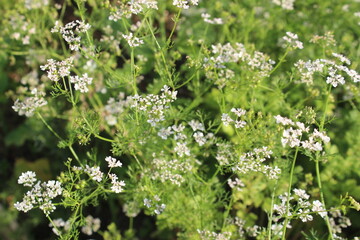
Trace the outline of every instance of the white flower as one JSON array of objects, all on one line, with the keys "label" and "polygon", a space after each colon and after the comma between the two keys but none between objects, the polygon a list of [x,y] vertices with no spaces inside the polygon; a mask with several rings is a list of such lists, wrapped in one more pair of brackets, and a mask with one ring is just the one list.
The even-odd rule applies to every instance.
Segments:
[{"label": "white flower", "polygon": [[298,35],[290,32],[286,32],[286,36],[285,36],[282,38],[288,45],[289,46],[292,48],[297,49],[303,49],[303,43],[298,40]]},{"label": "white flower", "polygon": [[92,82],[92,78],[88,77],[88,75],[86,72],[82,77],[76,76],[70,76],[69,80],[70,80],[71,83],[75,83],[75,84],[74,88],[82,93],[88,92],[89,89],[88,89],[87,85],[90,85]]},{"label": "white flower", "polygon": [[132,32],[131,31],[128,35],[122,34],[123,38],[127,41],[130,47],[136,47],[141,45],[144,44],[144,41],[134,36]]},{"label": "white flower", "polygon": [[314,200],[312,204],[313,204],[312,209],[313,212],[317,212],[321,217],[325,218],[327,215],[327,213],[323,205],[319,200]]},{"label": "white flower", "polygon": [[123,187],[126,185],[124,181],[112,181],[112,183],[111,190],[116,193],[121,193],[123,191]]},{"label": "white flower", "polygon": [[296,195],[303,199],[307,199],[305,200],[309,199],[310,196],[307,194],[305,190],[301,189],[294,188],[296,189],[293,190]]},{"label": "white flower", "polygon": [[228,126],[230,123],[234,121],[228,114],[224,113],[223,112],[221,119],[222,123],[223,121],[224,126]]},{"label": "white flower", "polygon": [[90,175],[90,176],[94,181],[101,182],[104,174],[100,171],[100,167],[89,167],[87,164],[84,171],[88,174]]},{"label": "white flower", "polygon": [[110,156],[107,156],[105,159],[106,162],[108,162],[108,167],[111,168],[118,167],[122,167],[122,163],[116,159]]},{"label": "white flower", "polygon": [[90,215],[88,215],[85,219],[85,226],[83,226],[81,230],[84,234],[89,235],[89,236],[93,234],[93,232],[97,232],[100,228],[100,226],[101,222],[99,218],[94,218]]},{"label": "white flower", "polygon": [[21,175],[18,179],[18,184],[24,184],[22,185],[27,186],[32,187],[36,181],[37,181],[35,172],[31,171],[28,171],[21,174]]}]

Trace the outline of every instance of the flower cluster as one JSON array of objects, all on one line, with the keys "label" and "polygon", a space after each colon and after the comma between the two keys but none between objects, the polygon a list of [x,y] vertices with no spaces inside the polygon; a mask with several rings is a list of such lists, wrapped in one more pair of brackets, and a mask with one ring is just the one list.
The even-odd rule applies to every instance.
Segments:
[{"label": "flower cluster", "polygon": [[176,185],[180,186],[186,179],[182,176],[187,173],[192,171],[193,166],[191,158],[175,159],[167,159],[163,151],[158,158],[154,152],[153,159],[151,163],[153,167],[145,172],[150,174],[152,180],[158,180],[164,183],[164,182],[168,181]]},{"label": "flower cluster", "polygon": [[[298,122],[294,122],[287,118],[278,115],[274,117],[276,118],[276,123],[280,124],[284,126],[288,126],[290,128],[284,129],[282,137],[281,142],[284,147],[287,145],[292,148],[297,147],[301,147],[306,150],[319,152],[323,150],[322,143],[327,143],[331,140],[324,132],[320,132],[315,128],[311,133],[309,127],[305,127],[305,124]],[[307,139],[305,138],[305,134],[307,135]]]},{"label": "flower cluster", "polygon": [[304,83],[310,86],[313,82],[313,75],[316,73],[324,73],[327,69],[327,74],[326,83],[330,84],[334,87],[345,84],[345,76],[349,77],[353,82],[360,82],[360,74],[354,70],[349,68],[345,65],[351,65],[351,61],[341,54],[333,53],[332,56],[336,58],[341,63],[337,65],[336,61],[324,59],[317,59],[314,61],[310,61],[312,60],[307,61],[299,60],[295,65],[300,74],[301,79],[297,82]]},{"label": "flower cluster", "polygon": [[165,109],[169,108],[168,104],[176,100],[177,91],[170,91],[169,87],[165,85],[161,90],[162,94],[160,95],[149,94],[144,97],[136,95],[129,97],[131,103],[131,107],[146,113],[148,118],[147,122],[154,126],[159,122],[165,120]]},{"label": "flower cluster", "polygon": [[85,234],[89,236],[93,234],[93,232],[97,232],[100,228],[100,226],[101,222],[99,218],[95,218],[90,215],[88,215],[85,219],[85,224],[81,229],[81,231]]},{"label": "flower cluster", "polygon": [[238,178],[233,179],[235,180],[231,180],[230,177],[227,181],[228,184],[230,188],[235,189],[238,191],[241,191],[244,186],[245,188],[245,184]]},{"label": "flower cluster", "polygon": [[62,61],[57,61],[53,59],[48,59],[46,64],[39,67],[42,71],[46,71],[47,69],[47,77],[52,81],[56,82],[60,80],[60,78],[62,78],[70,75],[70,68],[72,67],[74,59],[73,57],[70,57]]},{"label": "flower cluster", "polygon": [[65,221],[61,218],[56,219],[52,220],[53,221],[49,223],[49,227],[51,227],[55,235],[59,236],[64,233],[65,233],[70,230],[71,226],[71,224],[69,220]]},{"label": "flower cluster", "polygon": [[20,116],[25,115],[26,117],[30,117],[34,114],[37,109],[47,104],[47,101],[42,97],[46,94],[45,93],[41,91],[39,91],[35,88],[31,90],[31,95],[33,96],[28,96],[21,100],[20,99],[16,99],[13,106],[12,105],[13,110],[19,114]]},{"label": "flower cluster", "polygon": [[[99,182],[103,181],[105,173],[101,171],[99,166],[95,166],[91,167],[89,165],[85,165],[85,168],[76,166],[72,167],[74,171],[78,171],[86,173],[93,181]],[[124,181],[118,181],[118,178],[116,174],[112,173],[111,174],[109,170],[108,176],[111,181],[111,191],[116,193],[120,193],[123,191],[123,187],[126,185]],[[117,167],[122,167],[122,163],[118,160],[110,156],[106,156],[105,160],[108,164],[108,167],[111,169]]]},{"label": "flower cluster", "polygon": [[49,4],[49,0],[25,0],[25,2],[24,3],[26,8],[30,10],[31,9],[38,9],[43,7],[44,6],[48,6]]},{"label": "flower cluster", "polygon": [[191,120],[191,121],[187,123],[189,124],[193,131],[193,136],[194,140],[198,143],[199,146],[202,146],[206,144],[210,141],[214,139],[214,134],[210,132],[206,134],[205,135],[205,130],[204,125],[200,122],[196,120]]},{"label": "flower cluster", "polygon": [[144,44],[144,41],[134,36],[132,32],[131,31],[128,35],[124,34],[122,34],[122,37],[126,40],[130,47],[136,47],[141,45]]},{"label": "flower cluster", "polygon": [[281,170],[278,166],[273,167],[263,164],[265,161],[271,158],[272,151],[270,149],[269,151],[267,147],[263,147],[261,148],[257,148],[253,149],[253,151],[245,153],[246,154],[241,155],[237,161],[236,161],[232,167],[232,171],[237,173],[240,174],[245,174],[249,172],[260,172],[262,173],[270,179],[276,179],[280,176],[281,172]]},{"label": "flower cluster", "polygon": [[30,44],[31,36],[32,36],[36,33],[36,29],[34,25],[25,18],[25,16],[18,14],[12,14],[12,15],[9,20],[8,27],[8,29],[4,29],[4,30],[9,32],[9,37],[14,40],[19,41],[24,45],[28,45]]},{"label": "flower cluster", "polygon": [[69,80],[70,82],[75,84],[74,86],[75,90],[77,90],[81,92],[81,93],[85,93],[88,92],[89,89],[88,89],[87,85],[90,85],[92,82],[92,78],[88,77],[88,74],[86,73],[81,76],[83,77],[75,76],[70,76]]},{"label": "flower cluster", "polygon": [[129,98],[125,99],[125,95],[123,92],[119,94],[118,98],[119,100],[118,101],[114,98],[109,98],[106,105],[104,106],[104,110],[105,120],[108,125],[113,126],[117,124],[117,120],[119,116],[119,114],[123,113],[130,105],[131,104]]},{"label": "flower cluster", "polygon": [[199,0],[173,0],[173,5],[179,8],[186,9],[187,9],[190,7],[190,3],[192,5],[198,5]]},{"label": "flower cluster", "polygon": [[60,33],[65,41],[69,44],[70,49],[74,51],[78,51],[80,47],[81,38],[79,34],[87,32],[90,28],[90,24],[86,24],[84,23],[86,22],[77,20],[68,23],[64,26],[58,21],[55,22],[55,25],[51,30],[52,33]]},{"label": "flower cluster", "polygon": [[232,232],[226,232],[220,233],[212,232],[208,230],[203,230],[197,229],[198,234],[200,235],[200,239],[203,240],[230,240],[232,234],[230,233]]},{"label": "flower cluster", "polygon": [[130,18],[132,14],[137,15],[144,12],[145,10],[150,9],[158,9],[157,2],[156,0],[129,0],[131,1],[127,1],[127,3],[120,2],[118,6],[110,13],[109,20],[114,21],[116,21],[115,22],[119,20],[123,17],[128,18]]},{"label": "flower cluster", "polygon": [[235,128],[244,128],[247,123],[246,121],[242,120],[241,121],[241,117],[245,115],[247,111],[240,108],[232,108],[231,111],[233,113],[236,115],[236,119],[235,120],[228,115],[229,114],[223,113],[221,119],[221,120],[226,127],[232,123],[234,123]]},{"label": "flower cluster", "polygon": [[[224,45],[220,44],[212,45],[211,56],[208,58],[204,58],[204,65],[203,65],[206,70],[206,76],[210,79],[215,80],[218,85],[225,85],[223,78],[230,79],[234,77],[234,72],[223,71],[221,76],[217,73],[226,68],[225,64],[230,63],[238,63],[239,61],[247,68],[252,72],[256,72],[256,79],[260,78],[267,77],[273,68],[273,64],[275,64],[275,62],[262,52],[256,51],[252,54],[248,53],[247,52],[243,44],[239,43],[236,43],[234,48],[229,42]],[[219,84],[219,79],[221,80]]]},{"label": "flower cluster", "polygon": [[272,0],[273,3],[282,7],[283,9],[288,10],[293,10],[294,8],[294,4],[295,0]]},{"label": "flower cluster", "polygon": [[[316,213],[323,218],[327,217],[327,212],[323,205],[319,200],[315,200],[311,202],[309,200],[310,196],[306,192],[306,191],[302,189],[298,189],[294,188],[292,197],[286,193],[279,196],[281,203],[279,204],[274,204],[273,208],[274,214],[273,220],[277,225],[281,219],[284,219],[288,217],[293,218],[299,218],[303,222],[313,221],[313,216],[312,214]],[[286,205],[289,201],[289,206]]]},{"label": "flower cluster", "polygon": [[32,189],[25,194],[23,198],[22,202],[16,202],[13,206],[19,211],[27,212],[35,207],[39,207],[44,213],[44,214],[48,215],[56,209],[55,205],[52,202],[53,199],[61,195],[63,190],[59,181],[52,180],[45,182],[37,181],[35,173],[30,171],[23,173],[19,178],[17,183],[22,184],[25,186],[32,187]]},{"label": "flower cluster", "polygon": [[298,40],[298,35],[290,32],[286,32],[286,36],[285,36],[281,39],[286,42],[286,45],[284,46],[288,46],[292,48],[293,49],[303,49],[303,44],[302,42]]},{"label": "flower cluster", "polygon": [[160,203],[161,200],[159,196],[157,195],[155,195],[153,200],[151,199],[146,198],[143,200],[144,206],[145,206],[149,209],[155,214],[158,215],[162,213],[165,209],[166,208],[166,204],[162,203]]},{"label": "flower cluster", "polygon": [[201,16],[206,23],[219,25],[223,24],[223,20],[220,18],[215,18],[211,19],[211,15],[207,13],[202,13]]}]

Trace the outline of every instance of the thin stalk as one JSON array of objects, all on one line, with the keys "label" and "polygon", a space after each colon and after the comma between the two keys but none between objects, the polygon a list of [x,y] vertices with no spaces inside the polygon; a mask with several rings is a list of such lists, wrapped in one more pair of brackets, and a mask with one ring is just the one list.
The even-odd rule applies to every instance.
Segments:
[{"label": "thin stalk", "polygon": [[[320,153],[317,153],[316,156],[315,162],[316,172],[316,176],[317,182],[319,189],[320,195],[320,199],[325,209],[326,209],[325,199],[324,196],[323,191],[321,178],[320,173],[320,166],[319,168],[320,162]],[[327,107],[328,109],[329,98],[331,93],[332,85],[330,85],[327,92],[325,104],[322,118],[319,126],[319,130],[320,132],[323,131],[325,123],[326,117]],[[330,235],[329,238],[329,239],[333,239],[333,234],[331,225],[329,219],[328,215],[325,216],[325,221]]]},{"label": "thin stalk", "polygon": [[284,61],[285,63],[285,59],[289,52],[290,52],[290,48],[288,47],[285,52],[283,56],[279,59],[279,61],[275,67],[273,68],[269,74],[269,76],[279,68]]},{"label": "thin stalk", "polygon": [[283,228],[282,240],[285,240],[286,232],[286,228],[288,224],[289,220],[288,216],[289,206],[290,197],[292,184],[294,172],[295,166],[296,161],[299,149],[299,147],[296,147],[296,148],[290,172],[289,186],[288,188],[287,197],[285,217],[285,220]]}]

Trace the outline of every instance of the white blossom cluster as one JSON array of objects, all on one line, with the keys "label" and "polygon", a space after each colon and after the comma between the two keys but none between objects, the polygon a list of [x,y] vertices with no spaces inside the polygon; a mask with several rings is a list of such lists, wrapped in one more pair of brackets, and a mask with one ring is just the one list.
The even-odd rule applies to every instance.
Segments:
[{"label": "white blossom cluster", "polygon": [[62,234],[67,232],[71,228],[71,224],[69,220],[65,221],[61,218],[57,218],[59,219],[53,219],[52,222],[49,223],[49,227],[51,227],[54,234],[58,236],[60,236]]},{"label": "white blossom cluster", "polygon": [[[319,215],[323,218],[327,217],[327,212],[323,205],[319,200],[315,200],[311,202],[309,201],[310,195],[307,194],[305,190],[301,189],[297,189],[295,188],[292,195],[290,197],[286,192],[285,194],[278,196],[282,203],[273,205],[274,216],[273,221],[276,223],[283,219],[287,217],[295,218],[299,218],[303,222],[308,222],[313,220],[313,214],[315,213]],[[289,202],[289,207],[287,207],[287,202]]]},{"label": "white blossom cluster", "polygon": [[132,14],[137,15],[144,12],[148,9],[158,9],[157,1],[155,0],[130,0],[125,3],[120,3],[120,6],[116,7],[116,10],[111,12],[109,18],[109,20],[114,21],[116,21],[115,22],[119,20],[123,17],[128,18],[130,18]]},{"label": "white blossom cluster", "polygon": [[231,144],[227,142],[219,142],[217,143],[216,144],[217,148],[217,152],[215,157],[219,164],[220,165],[222,166],[227,165],[231,162],[235,161],[236,159],[236,157],[234,153],[235,150]]},{"label": "white blossom cluster", "polygon": [[47,105],[47,101],[44,99],[45,93],[41,91],[37,91],[39,90],[37,88],[33,88],[31,91],[31,96],[27,96],[23,98],[25,99],[19,100],[21,99],[16,99],[13,106],[12,105],[13,110],[19,114],[20,116],[25,115],[26,117],[30,117],[34,114],[37,109],[45,105]]},{"label": "white blossom cluster", "polygon": [[281,39],[286,42],[285,47],[288,46],[292,48],[293,49],[303,49],[303,44],[302,42],[298,40],[298,35],[290,32],[286,32],[286,35]]},{"label": "white blossom cluster", "polygon": [[138,95],[131,96],[129,99],[131,102],[131,107],[146,113],[148,118],[147,122],[154,126],[161,121],[165,120],[165,110],[170,107],[167,105],[175,100],[176,100],[177,91],[171,91],[169,87],[165,85],[161,90],[161,95],[150,94],[143,97]]},{"label": "white blossom cluster", "polygon": [[[95,166],[91,167],[90,166],[86,164],[84,168],[82,167],[74,166],[73,169],[74,171],[78,171],[86,173],[93,181],[99,182],[103,181],[105,174],[101,170],[99,166]],[[116,193],[120,193],[124,191],[123,187],[127,184],[123,181],[124,180],[118,181],[118,177],[116,174],[112,173],[109,171],[107,175],[108,177],[111,181],[111,191]],[[110,169],[118,167],[122,167],[122,163],[118,160],[108,155],[105,159]]]},{"label": "white blossom cluster", "polygon": [[145,206],[151,210],[154,214],[158,215],[162,213],[165,209],[166,208],[166,204],[162,203],[160,203],[161,200],[159,196],[155,195],[153,200],[151,199],[146,198],[143,200],[144,206]]},{"label": "white blossom cluster", "polygon": [[144,42],[144,41],[135,36],[134,36],[132,32],[128,32],[130,33],[126,35],[127,34],[122,34],[122,37],[126,40],[130,47],[137,47],[145,43]]},{"label": "white blossom cluster", "polygon": [[81,229],[81,231],[85,234],[89,236],[96,232],[100,229],[101,222],[99,218],[94,218],[93,216],[89,215],[85,218],[85,224]]},{"label": "white blossom cluster", "polygon": [[173,5],[179,8],[185,9],[189,9],[190,5],[198,5],[199,1],[200,0],[173,0]]},{"label": "white blossom cluster", "polygon": [[36,29],[34,25],[30,22],[26,20],[25,16],[18,14],[13,14],[10,18],[8,26],[8,30],[10,34],[10,38],[14,40],[19,41],[24,45],[28,45],[30,44],[30,40],[32,35],[36,34]]},{"label": "white blossom cluster", "polygon": [[223,24],[223,20],[220,18],[215,18],[211,19],[211,15],[207,13],[202,13],[201,16],[203,18],[204,22],[211,24],[218,25],[219,25]]},{"label": "white blossom cluster", "polygon": [[200,122],[194,119],[188,122],[188,123],[191,128],[192,128],[193,132],[193,136],[194,140],[198,143],[199,146],[202,146],[206,144],[212,142],[210,141],[214,139],[214,134],[210,132],[209,133],[205,133],[205,129],[204,125]]},{"label": "white blossom cluster", "polygon": [[49,5],[49,0],[25,0],[24,4],[26,8],[30,10],[33,9],[38,9]]},{"label": "white blossom cluster", "polygon": [[69,48],[74,51],[79,51],[81,40],[80,34],[86,32],[90,29],[91,25],[87,23],[86,25],[84,21],[75,20],[75,21],[70,22],[68,23],[64,26],[58,21],[55,22],[55,25],[51,30],[52,33],[60,33],[65,41],[69,44]]},{"label": "white blossom cluster", "polygon": [[258,226],[258,225],[249,226],[245,227],[246,223],[246,221],[238,217],[235,217],[233,218],[230,217],[226,219],[227,224],[230,225],[235,225],[233,226],[237,227],[237,233],[239,238],[242,239],[247,239],[246,236],[247,235],[248,237],[255,238],[259,236],[263,231],[266,231],[266,228]]},{"label": "white blossom cluster", "polygon": [[235,189],[238,191],[241,191],[243,187],[244,189],[245,185],[239,178],[236,178],[233,180],[232,181],[230,177],[227,181],[228,184],[230,188]]},{"label": "white blossom cluster", "polygon": [[304,83],[310,86],[313,82],[313,75],[316,73],[327,73],[326,83],[330,84],[334,87],[345,84],[345,76],[349,77],[353,82],[360,82],[360,74],[356,71],[347,67],[346,65],[350,65],[351,61],[347,58],[340,54],[335,53],[331,54],[341,63],[339,65],[335,61],[324,59],[317,59],[314,61],[309,60],[307,61],[299,60],[295,65],[300,74],[301,79],[297,82]]},{"label": "white blossom cluster", "polygon": [[203,240],[230,240],[232,234],[230,233],[232,232],[224,232],[220,233],[212,232],[208,230],[203,230],[197,229],[198,234],[200,235],[200,239]]},{"label": "white blossom cluster", "polygon": [[47,71],[47,77],[52,81],[56,82],[60,80],[60,78],[62,78],[70,75],[70,68],[72,67],[74,59],[73,57],[70,57],[62,61],[57,61],[53,59],[48,59],[46,64],[39,67],[43,71]]},{"label": "white blossom cluster", "polygon": [[241,117],[245,115],[246,114],[246,110],[239,108],[232,108],[231,111],[233,113],[236,115],[236,119],[234,119],[229,116],[229,114],[225,113],[222,114],[221,121],[223,122],[224,126],[227,126],[231,124],[232,123],[234,124],[235,128],[244,128],[247,123],[246,121],[242,120],[241,121]]},{"label": "white blossom cluster", "polygon": [[[286,129],[284,129],[282,137],[281,142],[284,147],[289,146],[292,148],[297,147],[301,147],[307,150],[312,151],[319,152],[323,150],[322,143],[326,143],[330,142],[330,138],[326,134],[325,132],[320,132],[315,128],[311,133],[309,127],[306,127],[304,123],[298,122],[294,122],[288,118],[278,115],[274,117],[276,118],[276,123],[289,127]],[[307,138],[304,136],[307,135]]]},{"label": "white blossom cluster", "polygon": [[[252,72],[256,71],[257,78],[267,77],[273,68],[275,62],[262,52],[256,51],[252,54],[248,53],[247,52],[243,44],[239,43],[236,43],[234,48],[229,42],[223,45],[219,43],[216,45],[212,45],[211,55],[213,55],[208,58],[204,58],[204,68],[207,70],[206,75],[209,79],[217,80],[218,75],[217,73],[222,69],[226,69],[225,64],[230,63],[236,63],[240,62]],[[225,71],[220,78],[224,78],[225,77],[229,79],[234,76],[233,72],[229,72],[229,73]],[[221,81],[220,85],[224,85],[224,81]]]},{"label": "white blossom cluster", "polygon": [[273,167],[264,164],[265,161],[271,158],[272,151],[267,148],[265,146],[261,148],[256,148],[252,151],[244,154],[239,157],[239,158],[232,167],[232,171],[241,174],[245,174],[249,172],[260,172],[270,179],[276,179],[280,176],[281,172],[281,170],[278,166]]},{"label": "white blossom cluster", "polygon": [[168,181],[175,185],[180,186],[185,180],[184,175],[191,172],[193,168],[193,162],[195,161],[190,158],[176,159],[168,159],[162,151],[158,157],[153,152],[152,168],[146,171],[150,176],[152,180],[158,180],[164,183]]},{"label": "white blossom cluster", "polygon": [[112,52],[117,54],[118,56],[121,52],[120,47],[120,43],[121,35],[118,31],[114,31],[114,30],[110,25],[106,25],[106,26],[102,28],[103,32],[103,33],[100,39],[100,42],[103,43],[103,46],[110,49],[111,51]]},{"label": "white blossom cluster", "polygon": [[119,114],[123,113],[131,104],[129,98],[125,99],[125,93],[120,93],[118,97],[119,100],[118,101],[114,98],[109,98],[106,105],[104,106],[104,110],[105,120],[108,125],[113,126],[117,124]]},{"label": "white blossom cluster", "polygon": [[[338,234],[342,233],[342,230],[350,226],[351,226],[351,222],[349,218],[347,217],[342,215],[341,211],[339,210],[330,209],[329,213],[330,213],[329,221],[333,231],[333,234]],[[336,237],[335,239],[337,239]]]},{"label": "white blossom cluster", "polygon": [[25,186],[32,187],[32,189],[25,193],[22,202],[15,202],[14,207],[19,211],[27,212],[35,207],[39,207],[44,213],[44,214],[48,215],[56,209],[55,205],[52,202],[53,199],[61,195],[63,190],[60,182],[53,180],[45,182],[37,181],[35,172],[28,171],[23,173],[19,178],[18,181],[19,184],[23,184]]},{"label": "white blossom cluster", "polygon": [[75,91],[76,90],[82,92],[80,93],[85,93],[89,91],[88,86],[89,85],[92,83],[92,78],[88,77],[88,74],[86,73],[81,76],[83,77],[75,76],[71,76],[69,77],[69,81],[74,84]]},{"label": "white blossom cluster", "polygon": [[282,7],[283,9],[288,10],[293,10],[294,8],[294,4],[295,0],[272,0],[273,3]]}]

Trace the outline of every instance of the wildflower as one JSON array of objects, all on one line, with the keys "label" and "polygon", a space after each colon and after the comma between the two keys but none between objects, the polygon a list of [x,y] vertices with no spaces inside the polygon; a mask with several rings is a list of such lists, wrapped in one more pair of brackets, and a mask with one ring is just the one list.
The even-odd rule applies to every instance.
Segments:
[{"label": "wildflower", "polygon": [[319,200],[316,200],[312,202],[312,210],[313,212],[317,212],[322,218],[325,218],[327,215],[327,213],[323,205]]},{"label": "wildflower", "polygon": [[228,126],[232,121],[233,123],[233,119],[228,115],[229,114],[223,113],[221,119],[222,123],[223,121],[224,126]]},{"label": "wildflower", "polygon": [[12,105],[13,110],[19,114],[20,116],[25,115],[26,117],[30,117],[34,114],[37,109],[43,106],[47,105],[47,101],[42,97],[46,94],[43,92],[38,92],[36,88],[31,91],[32,96],[26,97],[21,101],[20,99],[16,99],[13,106]]},{"label": "wildflower", "polygon": [[189,156],[190,156],[190,150],[186,145],[186,143],[183,143],[177,142],[176,147],[175,146],[174,151],[179,155],[177,156],[183,157],[184,155]]},{"label": "wildflower", "polygon": [[100,228],[100,226],[101,222],[99,218],[95,218],[90,215],[88,215],[85,219],[85,224],[81,229],[81,230],[84,234],[89,235],[89,236],[93,234],[93,232],[97,232]]},{"label": "wildflower", "polygon": [[293,10],[294,8],[294,4],[295,0],[272,0],[273,3],[282,7],[283,9],[288,10]]},{"label": "wildflower", "polygon": [[190,4],[194,5],[198,5],[199,0],[173,0],[173,5],[179,8],[186,9],[188,9],[190,6]]},{"label": "wildflower", "polygon": [[110,156],[107,156],[105,159],[105,160],[108,164],[108,167],[111,168],[118,167],[122,167],[122,163],[116,159]]},{"label": "wildflower", "polygon": [[86,166],[84,170],[94,181],[101,182],[102,180],[103,174],[104,176],[103,172],[100,171],[100,167],[96,166],[98,167],[91,167],[87,165]]},{"label": "wildflower", "polygon": [[121,193],[123,191],[123,187],[126,185],[124,181],[112,181],[112,183],[111,190],[116,193]]},{"label": "wildflower", "polygon": [[156,204],[156,209],[154,211],[155,214],[159,215],[160,214],[165,210],[166,206],[165,204],[161,204],[161,205]]},{"label": "wildflower", "polygon": [[298,40],[298,35],[290,32],[286,32],[286,36],[285,36],[282,38],[288,45],[289,46],[294,49],[303,49],[303,43]]},{"label": "wildflower", "polygon": [[134,34],[130,32],[128,35],[122,34],[122,36],[128,43],[130,47],[136,47],[141,45],[144,44],[144,41],[132,35]]},{"label": "wildflower", "polygon": [[296,189],[293,190],[296,195],[302,199],[307,199],[305,200],[309,199],[310,196],[307,194],[305,190],[301,189],[294,188]]},{"label": "wildflower", "polygon": [[234,188],[239,191],[241,191],[244,186],[245,188],[245,184],[238,178],[235,178],[233,182],[230,178],[227,181],[227,182],[230,187],[231,188],[233,189]]},{"label": "wildflower", "polygon": [[27,186],[32,187],[35,182],[37,181],[35,172],[31,171],[27,171],[27,172],[22,173],[18,180],[18,184],[24,184],[22,185]]},{"label": "wildflower", "polygon": [[39,67],[43,71],[47,70],[47,76],[50,80],[55,82],[59,81],[59,79],[70,75],[70,69],[72,66],[74,58],[72,57],[70,57],[62,61],[57,61],[53,59],[48,59],[46,64]]},{"label": "wildflower", "polygon": [[88,85],[92,83],[92,78],[88,77],[87,73],[84,73],[82,77],[76,76],[70,76],[69,81],[70,79],[70,82],[75,84],[74,88],[82,93],[88,92],[89,88],[88,90],[87,84]]},{"label": "wildflower", "polygon": [[61,26],[61,23],[58,21],[55,22],[55,25],[51,30],[52,33],[60,33],[65,41],[69,44],[70,49],[74,51],[78,51],[80,47],[81,38],[79,34],[87,32],[90,28],[90,24],[86,24],[84,23],[86,22],[77,20],[68,23],[64,26]]},{"label": "wildflower", "polygon": [[201,17],[205,20],[203,21],[211,24],[215,24],[219,25],[223,24],[223,20],[221,18],[217,18],[209,19],[211,18],[210,14],[206,13],[203,13],[202,12]]}]

